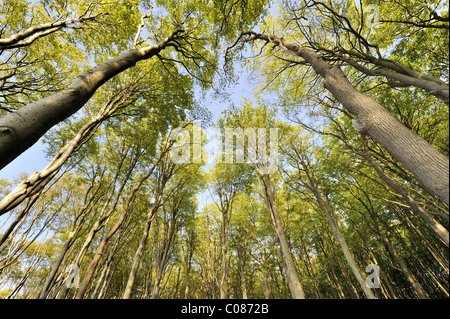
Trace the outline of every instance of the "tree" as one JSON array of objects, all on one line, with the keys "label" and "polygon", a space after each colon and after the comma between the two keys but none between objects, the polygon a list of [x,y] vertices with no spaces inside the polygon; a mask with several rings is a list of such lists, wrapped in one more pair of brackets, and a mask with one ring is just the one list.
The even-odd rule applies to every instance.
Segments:
[{"label": "tree", "polygon": [[435,195],[445,203],[449,204],[448,182],[449,170],[449,160],[419,136],[405,127],[382,106],[372,98],[360,92],[350,83],[345,75],[338,66],[329,64],[325,59],[315,52],[305,47],[300,47],[290,43],[283,39],[272,35],[265,35],[253,32],[247,32],[242,34],[250,38],[246,41],[262,40],[268,43],[273,43],[287,53],[302,58],[313,67],[316,73],[324,78],[323,85],[343,106],[348,112],[354,116],[353,125],[357,131],[372,138],[385,148],[394,158],[407,167],[429,192]]},{"label": "tree", "polygon": [[[229,273],[228,235],[233,209],[233,204],[238,193],[242,192],[248,187],[251,182],[251,177],[246,166],[241,164],[231,166],[226,164],[217,163],[210,173],[210,179],[209,183],[212,189],[210,191],[214,204],[216,205],[222,216],[222,227],[221,231],[222,235],[222,275],[219,286],[220,296],[221,299],[227,299],[229,295],[228,287]],[[217,196],[217,200],[213,199]]]},{"label": "tree", "polygon": [[[21,0],[0,3],[0,148],[1,168],[25,149],[41,137],[50,163],[32,175],[20,174],[14,179],[0,179],[0,297],[14,299],[112,299],[243,298],[402,299],[449,298],[448,201],[448,10],[444,1],[399,0],[384,2],[311,0],[183,1],[174,0],[106,2],[45,1],[29,3]],[[221,137],[212,143],[222,149],[212,163],[198,157],[208,143],[197,122],[204,128],[214,126]],[[242,75],[254,85],[251,96],[238,102],[235,83],[243,83]],[[227,102],[228,108],[217,115],[213,101]],[[31,130],[12,136],[28,125]]]},{"label": "tree", "polygon": [[[299,299],[304,299],[305,297],[302,284],[292,256],[276,203],[276,199],[269,172],[267,165],[272,165],[275,163],[270,163],[269,156],[262,151],[261,143],[266,145],[267,141],[264,135],[259,135],[260,141],[257,148],[249,140],[247,150],[247,158],[251,158],[252,153],[257,153],[256,161],[251,159],[249,160],[261,185],[262,195],[279,240],[284,264],[286,268],[287,276],[292,298]],[[243,128],[270,128],[273,124],[273,114],[267,108],[261,107],[253,107],[248,103],[245,108],[234,113],[229,112],[228,117],[224,117],[223,122],[233,127]],[[244,148],[242,141],[236,140],[236,148]],[[272,153],[272,159],[278,155]],[[272,148],[270,151],[275,152]],[[272,141],[273,145],[276,142]]]}]

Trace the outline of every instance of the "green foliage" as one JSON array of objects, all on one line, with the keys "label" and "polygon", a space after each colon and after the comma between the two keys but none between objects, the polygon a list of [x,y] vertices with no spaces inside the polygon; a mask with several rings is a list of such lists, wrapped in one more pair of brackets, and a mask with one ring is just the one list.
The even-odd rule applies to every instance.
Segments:
[{"label": "green foliage", "polygon": [[[125,71],[101,86],[82,110],[53,129],[44,139],[48,156],[53,157],[78,134],[81,128],[112,104],[118,106],[110,116],[102,119],[49,184],[19,204],[0,228],[0,298],[36,298],[60,256],[64,255],[46,298],[56,298],[64,289],[67,266],[78,262],[82,280],[102,240],[127,209],[123,223],[108,242],[84,297],[99,298],[122,298],[149,215],[162,184],[161,201],[156,211],[133,285],[132,298],[151,298],[157,277],[161,280],[158,298],[218,298],[223,268],[224,226],[224,206],[229,207],[228,251],[229,273],[227,280],[230,298],[290,298],[290,292],[278,238],[255,169],[259,166],[242,163],[223,163],[218,159],[209,169],[198,163],[173,164],[166,148],[171,130],[186,124],[189,130],[193,119],[209,120],[211,106],[198,97],[210,91],[232,93],[227,87],[238,75],[221,71],[249,71],[259,83],[253,101],[245,99],[223,111],[213,123],[222,132],[227,128],[278,128],[278,170],[270,174],[272,189],[293,259],[308,298],[363,298],[364,294],[350,269],[311,184],[312,175],[363,275],[367,265],[376,264],[382,269],[381,288],[374,291],[378,298],[415,298],[419,296],[406,272],[430,298],[448,298],[448,248],[402,196],[384,182],[363,155],[367,150],[384,172],[398,184],[448,231],[448,207],[429,194],[400,163],[373,141],[361,136],[352,126],[352,117],[323,89],[311,67],[297,57],[284,55],[279,47],[240,38],[241,33],[249,30],[282,36],[291,43],[312,48],[332,64],[339,64],[354,87],[377,100],[404,125],[425,139],[445,155],[449,154],[448,105],[418,87],[397,87],[383,77],[366,75],[349,63],[349,59],[370,70],[379,68],[372,58],[398,63],[412,70],[448,82],[448,1],[313,1],[171,1],[71,1],[47,0],[36,2],[9,0],[0,3],[1,40],[32,26],[71,18],[74,10],[96,19],[60,29],[16,50],[0,50],[0,115],[59,90],[85,69],[132,48],[142,15],[148,13],[135,47],[140,48],[156,44],[178,27],[183,26],[181,37],[156,56]],[[371,3],[379,5],[381,25],[372,29],[366,26],[364,8]],[[26,176],[19,176],[14,182],[0,178],[0,194],[7,195]],[[72,298],[77,290],[70,288],[64,298]]]}]

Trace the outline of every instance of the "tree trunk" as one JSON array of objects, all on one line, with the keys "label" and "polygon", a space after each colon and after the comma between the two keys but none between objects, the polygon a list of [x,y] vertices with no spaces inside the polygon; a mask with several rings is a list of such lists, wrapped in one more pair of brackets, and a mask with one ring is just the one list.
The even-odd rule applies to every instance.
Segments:
[{"label": "tree trunk", "polygon": [[157,210],[158,210],[161,197],[161,194],[158,194],[158,199],[153,205],[148,214],[146,223],[144,226],[144,230],[138,247],[135,254],[132,267],[130,272],[124,293],[122,299],[129,299],[131,294],[132,288],[134,284],[136,274],[139,267],[140,261],[145,249],[152,221],[153,221],[156,215]]},{"label": "tree trunk", "polygon": [[366,160],[375,170],[380,178],[388,185],[399,193],[414,212],[422,218],[427,224],[439,237],[443,241],[448,248],[449,246],[449,234],[448,230],[432,217],[430,213],[423,209],[421,205],[415,201],[407,191],[392,178],[383,171],[383,170],[373,158],[370,154],[367,147],[367,142],[366,144],[366,149],[363,155]]},{"label": "tree trunk", "polygon": [[[332,260],[332,259],[327,252],[325,245],[325,244],[321,238],[319,238],[319,245],[318,245],[323,254],[326,265],[330,270],[333,277],[332,281],[330,277],[330,282],[334,282],[336,284],[338,292],[338,297],[341,299],[345,299],[345,295],[341,282],[335,272],[333,264],[329,261]],[[328,279],[329,277],[328,272],[326,272],[327,276]]]},{"label": "tree trunk", "polygon": [[112,267],[113,260],[118,257],[118,250],[119,244],[122,240],[121,235],[119,235],[109,253],[109,255],[103,267],[102,272],[99,279],[98,280],[95,288],[93,292],[92,291],[91,299],[99,299],[100,296],[103,290],[100,288],[105,286],[108,280],[108,276]]},{"label": "tree trunk", "polygon": [[0,170],[8,164],[39,140],[47,131],[79,110],[92,96],[99,87],[113,77],[129,68],[134,66],[137,62],[148,59],[156,55],[160,52],[177,37],[178,34],[184,31],[182,28],[178,28],[161,42],[153,46],[137,49],[133,49],[120,54],[116,57],[99,64],[78,76],[67,88],[53,95],[27,105],[15,112],[9,113],[0,119]]},{"label": "tree trunk", "polygon": [[245,253],[241,255],[239,262],[240,282],[240,286],[242,295],[242,299],[248,299],[247,291],[246,278],[246,267],[245,258],[246,254]]},{"label": "tree trunk", "polygon": [[75,235],[75,231],[69,232],[69,236],[62,249],[58,257],[53,266],[51,271],[47,277],[45,282],[42,288],[37,297],[39,299],[45,299],[46,297],[47,292],[55,277],[62,263],[67,252],[71,246],[73,242],[72,239],[73,239]]},{"label": "tree trunk", "polygon": [[228,261],[228,237],[229,223],[228,212],[226,208],[222,213],[222,224],[223,222],[222,229],[222,275],[219,287],[220,299],[228,299],[228,270],[229,266]]},{"label": "tree trunk", "polygon": [[264,267],[263,280],[260,279],[264,297],[266,299],[270,299],[270,291],[268,283],[268,274],[267,263],[265,259],[264,261]]},{"label": "tree trunk", "polygon": [[76,295],[76,299],[83,299],[86,292],[91,279],[102,256],[105,248],[108,242],[121,226],[124,221],[127,214],[129,210],[128,209],[124,209],[112,229],[108,232],[106,236],[103,237],[97,249],[93,259],[90,264],[86,272],[77,294]]},{"label": "tree trunk", "polygon": [[192,255],[190,255],[188,259],[186,271],[185,276],[185,284],[184,299],[188,299],[189,298],[190,280],[190,273],[192,261]]},{"label": "tree trunk", "polygon": [[160,257],[158,261],[157,268],[155,276],[155,280],[151,296],[151,299],[158,299],[162,291],[161,283],[164,277],[166,270],[167,265],[170,255],[170,250],[175,232],[177,211],[173,211],[172,220],[170,223],[170,227],[168,233],[168,235],[164,243],[163,251],[161,252]]},{"label": "tree trunk", "polygon": [[300,280],[288,243],[279,214],[275,201],[275,198],[273,193],[269,175],[258,175],[263,191],[264,198],[266,206],[270,213],[272,222],[275,228],[276,233],[280,243],[282,257],[286,272],[289,288],[293,299],[305,299],[305,296],[302,283]]},{"label": "tree trunk", "polygon": [[[417,294],[421,299],[428,299],[428,297],[407,267],[406,263],[402,257],[399,254],[390,240],[386,237],[376,219],[376,216],[372,216],[377,230],[385,245],[400,267],[401,270],[408,282]],[[370,211],[371,215],[374,213]]]},{"label": "tree trunk", "polygon": [[324,197],[322,195],[312,174],[307,167],[305,163],[302,163],[304,167],[305,171],[310,182],[310,186],[315,196],[319,206],[324,213],[327,219],[335,237],[338,241],[341,247],[345,257],[353,273],[360,285],[365,294],[368,299],[376,299],[375,295],[372,293],[371,289],[367,287],[366,283],[361,274],[361,272],[354,259],[353,255],[350,250],[346,242],[344,237],[339,228],[337,221],[334,217],[334,213]]},{"label": "tree trunk", "polygon": [[278,45],[287,53],[303,58],[312,66],[316,73],[324,78],[323,85],[343,106],[347,110],[357,118],[353,121],[355,129],[361,133],[369,136],[382,146],[395,159],[404,165],[423,185],[427,191],[436,196],[444,203],[449,204],[449,159],[438,151],[422,138],[403,125],[380,104],[370,97],[358,91],[349,81],[338,65],[333,66],[328,63],[317,53],[307,48],[294,45],[273,35],[269,36],[247,31],[244,35],[251,35],[254,39],[258,39]]}]

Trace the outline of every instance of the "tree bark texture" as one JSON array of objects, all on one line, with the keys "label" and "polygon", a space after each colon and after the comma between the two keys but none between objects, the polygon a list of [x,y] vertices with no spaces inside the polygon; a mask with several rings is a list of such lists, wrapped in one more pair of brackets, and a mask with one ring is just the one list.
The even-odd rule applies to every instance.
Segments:
[{"label": "tree bark texture", "polygon": [[343,106],[347,110],[357,118],[353,122],[356,131],[369,136],[378,143],[395,159],[406,167],[424,187],[427,191],[436,196],[445,204],[449,205],[449,159],[442,154],[426,141],[403,125],[387,110],[372,98],[358,91],[349,81],[339,66],[329,64],[317,53],[307,48],[297,46],[275,36],[259,34],[252,32],[248,32],[243,35],[249,35],[256,39],[272,43],[279,46],[286,53],[302,58],[312,66],[316,73],[324,78],[323,85]]}]

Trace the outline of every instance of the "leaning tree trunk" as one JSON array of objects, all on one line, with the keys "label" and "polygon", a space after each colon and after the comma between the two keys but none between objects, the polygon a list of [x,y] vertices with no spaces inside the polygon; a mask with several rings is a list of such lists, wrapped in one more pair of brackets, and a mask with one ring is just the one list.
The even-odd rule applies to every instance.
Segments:
[{"label": "leaning tree trunk", "polygon": [[412,197],[405,189],[392,178],[387,174],[384,171],[373,158],[369,152],[367,141],[365,139],[365,150],[363,154],[362,154],[368,163],[373,167],[380,178],[389,186],[400,194],[413,211],[423,219],[427,224],[437,235],[444,242],[447,247],[449,246],[449,233],[447,229],[443,226],[427,211],[417,202]]},{"label": "leaning tree trunk", "polygon": [[163,250],[161,253],[157,262],[157,266],[156,270],[155,279],[150,299],[158,299],[160,296],[165,286],[161,287],[161,282],[163,281],[170,256],[170,251],[175,233],[177,213],[178,212],[174,211],[172,217],[172,221],[170,222],[170,226],[168,232],[167,237],[164,241],[163,246]]},{"label": "leaning tree trunk", "polygon": [[269,175],[258,175],[263,189],[263,193],[266,206],[270,213],[272,222],[279,240],[281,248],[282,259],[286,269],[286,272],[289,288],[293,299],[305,299],[305,296],[302,283],[299,277],[291,252],[287,239],[275,201],[275,198],[273,193]]},{"label": "leaning tree trunk", "polygon": [[421,299],[428,299],[428,297],[410,271],[405,261],[395,248],[392,242],[390,241],[382,230],[380,225],[373,211],[369,211],[369,215],[370,214],[375,225],[376,229],[382,240],[385,246],[397,262],[403,274],[411,286],[417,294]]},{"label": "leaning tree trunk", "polygon": [[177,38],[178,34],[184,31],[180,26],[166,38],[162,41],[155,45],[138,49],[133,49],[120,54],[116,57],[101,63],[79,75],[67,88],[55,94],[27,105],[15,112],[9,113],[0,119],[0,170],[8,164],[39,140],[47,131],[79,110],[93,95],[97,89],[110,79],[120,73],[134,66],[137,62],[148,59],[158,54]]},{"label": "leaning tree trunk", "polygon": [[104,252],[104,250],[108,242],[122,225],[129,210],[125,208],[120,215],[117,221],[111,230],[107,234],[105,237],[103,237],[88,268],[78,291],[75,298],[78,299],[83,299],[97,266]]},{"label": "leaning tree trunk", "polygon": [[312,174],[308,170],[304,170],[310,182],[310,186],[317,200],[319,206],[324,213],[335,236],[340,245],[344,255],[353,273],[365,294],[368,299],[377,299],[373,293],[370,288],[368,288],[359,268],[346,242],[344,237],[339,228],[337,221],[334,217],[334,212],[321,193]]},{"label": "leaning tree trunk", "polygon": [[242,35],[252,36],[252,39],[258,39],[278,45],[286,53],[302,58],[312,66],[316,73],[324,78],[323,85],[343,106],[347,110],[357,118],[352,122],[355,129],[361,133],[369,136],[383,147],[394,158],[405,166],[425,188],[429,192],[448,205],[449,201],[449,159],[422,138],[403,125],[387,110],[372,98],[358,91],[349,81],[338,65],[330,65],[317,53],[305,47],[299,47],[275,36],[259,34],[252,32],[247,32]]},{"label": "leaning tree trunk", "polygon": [[134,284],[137,271],[146,246],[151,225],[156,215],[157,210],[158,210],[161,199],[162,193],[162,188],[161,191],[157,196],[157,199],[149,211],[140,242],[135,254],[131,270],[129,275],[124,293],[122,299],[130,299],[132,289]]}]

